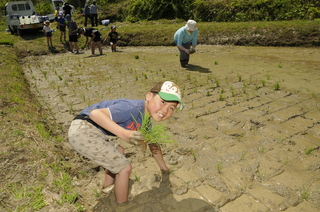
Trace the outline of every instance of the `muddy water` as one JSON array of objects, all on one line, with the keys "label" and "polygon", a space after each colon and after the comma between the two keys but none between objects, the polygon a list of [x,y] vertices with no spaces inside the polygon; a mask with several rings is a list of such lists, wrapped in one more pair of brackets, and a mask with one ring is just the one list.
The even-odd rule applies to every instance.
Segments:
[{"label": "muddy water", "polygon": [[[183,89],[183,98],[186,105],[185,110],[178,112],[166,123],[178,144],[164,147],[165,159],[172,169],[170,176],[162,176],[153,159],[146,153],[121,141],[133,165],[132,183],[130,199],[130,204],[123,206],[115,206],[112,192],[99,198],[92,194],[99,188],[102,172],[75,179],[82,197],[81,202],[89,211],[228,211],[320,211],[320,107],[320,48],[290,48],[211,46],[198,46],[196,53],[191,56],[189,68],[180,68],[178,50],[174,47],[120,47],[115,54],[108,48],[104,48],[105,55],[92,57],[87,50],[78,55],[68,53],[48,56],[29,57],[25,59],[24,68],[32,87],[65,132],[74,115],[87,106],[98,101],[123,97],[143,99],[146,93],[154,83],[164,80],[173,80]],[[91,165],[75,164],[78,169],[86,169]]]}]

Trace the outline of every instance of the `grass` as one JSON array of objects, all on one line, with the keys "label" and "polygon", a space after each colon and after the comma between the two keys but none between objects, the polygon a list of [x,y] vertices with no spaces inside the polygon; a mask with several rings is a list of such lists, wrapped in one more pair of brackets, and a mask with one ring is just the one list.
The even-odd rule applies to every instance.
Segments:
[{"label": "grass", "polygon": [[[68,171],[70,166],[66,161],[62,163],[64,157],[59,153],[61,137],[53,135],[53,130],[58,127],[45,112],[39,103],[30,91],[17,58],[16,49],[10,46],[0,46],[0,49],[3,54],[0,59],[0,65],[1,69],[0,78],[0,97],[3,103],[0,109],[0,115],[2,120],[0,124],[1,129],[0,139],[7,142],[1,144],[2,149],[1,154],[1,158],[20,165],[6,167],[6,176],[8,177],[20,173],[24,173],[23,184],[15,183],[10,183],[10,181],[0,181],[1,188],[7,191],[6,200],[2,202],[2,207],[9,211],[20,211],[39,210],[47,205],[46,198],[43,193],[43,188],[50,188],[61,194],[61,205],[66,202],[74,204],[70,209],[81,211],[81,208],[73,202],[77,197],[76,193],[72,191],[71,175]],[[55,181],[45,176],[52,175],[58,177],[61,173],[65,173],[62,179]],[[35,181],[33,177],[28,177],[25,172],[26,166],[37,177]],[[15,161],[24,159],[27,163],[21,164]],[[45,160],[50,158],[50,164],[46,163],[38,163]]]}]

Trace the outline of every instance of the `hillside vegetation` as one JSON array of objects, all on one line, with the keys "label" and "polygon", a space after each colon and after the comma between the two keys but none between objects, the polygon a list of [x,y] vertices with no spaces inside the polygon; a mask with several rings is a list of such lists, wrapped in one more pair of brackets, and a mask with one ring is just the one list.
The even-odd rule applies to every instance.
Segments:
[{"label": "hillside vegetation", "polygon": [[[316,0],[232,0],[175,0],[177,1],[166,0],[96,0],[98,6],[102,8],[103,12],[100,18],[105,19],[109,19],[115,21],[127,21],[134,22],[148,20],[171,19],[194,19],[203,22],[231,22],[254,21],[271,21],[294,20],[313,20],[320,17],[320,2]],[[44,15],[53,12],[51,1],[47,0],[32,0],[39,15]],[[81,13],[84,5],[86,1],[72,0],[67,1],[77,9],[77,13]],[[0,5],[4,6],[7,0],[1,0]]]}]

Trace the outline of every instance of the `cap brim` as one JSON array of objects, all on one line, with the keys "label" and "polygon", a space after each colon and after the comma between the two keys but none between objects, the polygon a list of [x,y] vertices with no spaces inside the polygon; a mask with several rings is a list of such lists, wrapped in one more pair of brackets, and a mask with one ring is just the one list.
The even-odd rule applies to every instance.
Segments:
[{"label": "cap brim", "polygon": [[174,101],[179,102],[178,106],[176,107],[181,110],[182,110],[184,106],[183,102],[175,95],[161,92],[158,92],[158,93],[163,100],[168,101]]}]

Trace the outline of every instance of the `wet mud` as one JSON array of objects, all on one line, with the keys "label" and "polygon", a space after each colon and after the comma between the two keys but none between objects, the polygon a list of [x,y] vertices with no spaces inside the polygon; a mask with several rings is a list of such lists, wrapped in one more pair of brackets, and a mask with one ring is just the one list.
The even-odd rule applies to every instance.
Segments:
[{"label": "wet mud", "polygon": [[163,147],[165,160],[172,170],[171,175],[162,175],[150,153],[119,140],[126,150],[126,156],[130,158],[132,166],[130,201],[128,205],[117,205],[114,201],[113,190],[108,194],[103,194],[100,189],[103,174],[103,170],[89,161],[79,160],[80,156],[71,149],[65,138],[65,148],[70,148],[71,159],[74,163],[73,170],[76,176],[73,183],[80,189],[78,191],[82,198],[78,201],[89,211],[108,211],[219,211],[224,212],[249,211],[320,211],[320,71],[320,48],[295,48],[212,46],[200,45],[192,56],[188,68],[180,68],[178,50],[174,47],[119,47],[117,52],[112,53],[109,48],[104,47],[104,56],[91,56],[87,50],[77,55],[68,53],[45,56],[35,56],[24,58],[23,65],[26,76],[36,94],[66,135],[69,124],[75,115],[85,107],[102,100],[121,98],[143,99],[148,90],[158,81],[171,80],[177,83],[183,90],[183,99],[186,106],[183,111],[177,111],[170,120],[165,123],[177,142]]}]

